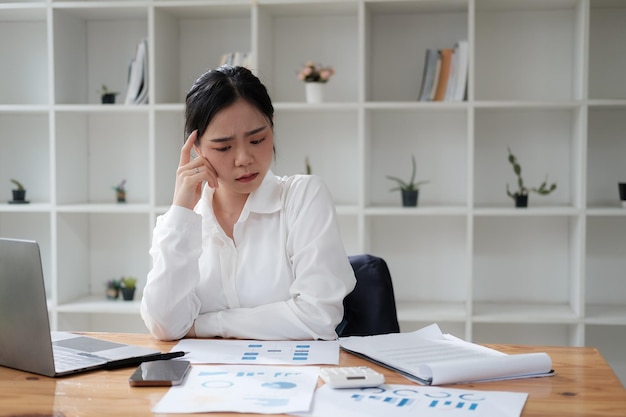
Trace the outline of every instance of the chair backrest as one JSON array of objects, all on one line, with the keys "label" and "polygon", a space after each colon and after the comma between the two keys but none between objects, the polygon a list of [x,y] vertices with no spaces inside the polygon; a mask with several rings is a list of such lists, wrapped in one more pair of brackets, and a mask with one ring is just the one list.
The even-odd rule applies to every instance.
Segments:
[{"label": "chair backrest", "polygon": [[367,254],[350,256],[348,257],[355,273],[356,283],[354,290],[344,298],[344,317],[342,322],[337,326],[336,331],[339,337],[354,336],[362,336],[380,334],[395,333],[399,332],[395,299],[391,276],[387,264],[382,258]]}]

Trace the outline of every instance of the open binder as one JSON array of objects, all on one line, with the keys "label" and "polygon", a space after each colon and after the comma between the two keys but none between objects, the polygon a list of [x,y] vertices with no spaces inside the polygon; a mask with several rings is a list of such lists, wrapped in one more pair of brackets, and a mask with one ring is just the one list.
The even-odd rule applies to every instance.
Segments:
[{"label": "open binder", "polygon": [[510,355],[476,344],[467,342],[448,334],[443,334],[436,323],[414,332],[406,333],[398,333],[370,336],[353,336],[339,339],[342,349],[399,373],[411,380],[424,385],[438,385],[548,376],[553,374],[551,357],[545,353],[534,353]]}]

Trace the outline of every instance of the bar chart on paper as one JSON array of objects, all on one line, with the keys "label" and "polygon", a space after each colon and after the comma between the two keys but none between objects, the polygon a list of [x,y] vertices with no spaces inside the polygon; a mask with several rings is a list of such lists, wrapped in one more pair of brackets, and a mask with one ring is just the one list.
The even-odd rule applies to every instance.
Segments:
[{"label": "bar chart on paper", "polygon": [[189,339],[183,339],[173,348],[188,352],[185,358],[193,363],[251,364],[278,365],[282,364],[291,365],[337,364],[339,360],[339,343],[335,341],[273,341],[239,340]]},{"label": "bar chart on paper", "polygon": [[378,387],[355,389],[330,389],[326,384],[316,391],[312,408],[309,412],[298,414],[303,417],[324,417],[330,415],[340,415],[344,417],[359,417],[392,415],[396,417],[412,417],[416,416],[425,417],[439,417],[443,416],[450,417],[476,416],[487,417],[519,417],[528,397],[527,393],[497,391],[481,391],[434,386],[422,386],[391,384],[385,384]]},{"label": "bar chart on paper", "polygon": [[275,358],[282,361],[304,362],[308,361],[311,348],[311,344],[298,344],[288,347],[281,345],[268,344],[267,342],[261,343],[249,343],[240,360],[251,363],[256,361],[260,358]]}]

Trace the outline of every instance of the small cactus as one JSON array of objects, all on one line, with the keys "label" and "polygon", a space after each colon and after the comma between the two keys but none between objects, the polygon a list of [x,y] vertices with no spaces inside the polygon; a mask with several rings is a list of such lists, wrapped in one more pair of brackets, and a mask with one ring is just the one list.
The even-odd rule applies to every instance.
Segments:
[{"label": "small cactus", "polygon": [[513,199],[517,196],[523,196],[528,195],[531,191],[541,195],[547,195],[554,191],[557,187],[556,183],[552,183],[548,188],[547,181],[547,174],[545,179],[539,188],[527,188],[524,184],[521,174],[522,169],[515,156],[514,156],[511,151],[508,147],[508,154],[509,152],[508,160],[511,164],[514,172],[518,179],[518,191],[512,193],[509,188],[508,182],[506,186],[507,195]]},{"label": "small cactus", "polygon": [[18,181],[14,179],[10,179],[10,183],[11,181],[17,188],[15,189],[20,190],[25,190],[24,186]]}]

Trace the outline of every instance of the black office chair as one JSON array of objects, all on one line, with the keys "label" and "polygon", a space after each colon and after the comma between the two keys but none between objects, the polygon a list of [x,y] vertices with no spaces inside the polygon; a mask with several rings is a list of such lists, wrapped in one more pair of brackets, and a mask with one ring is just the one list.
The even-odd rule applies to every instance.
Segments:
[{"label": "black office chair", "polygon": [[341,323],[337,326],[336,331],[339,337],[354,336],[363,336],[380,334],[395,333],[399,332],[395,299],[391,277],[387,264],[382,258],[367,254],[348,257],[355,273],[356,285],[354,289],[344,300],[344,317]]}]

